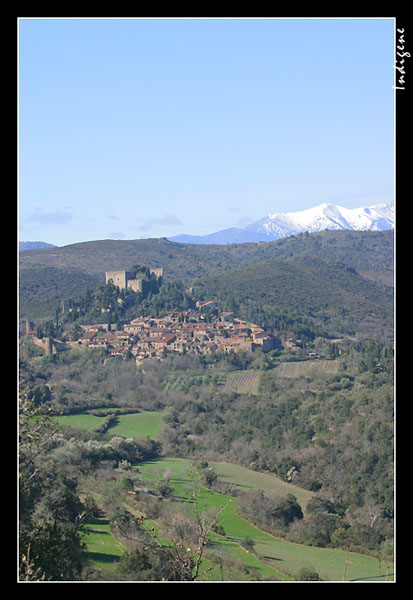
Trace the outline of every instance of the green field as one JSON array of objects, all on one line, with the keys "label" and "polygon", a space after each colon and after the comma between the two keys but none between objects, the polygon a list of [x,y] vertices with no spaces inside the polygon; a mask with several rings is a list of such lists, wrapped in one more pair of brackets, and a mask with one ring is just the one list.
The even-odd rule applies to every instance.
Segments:
[{"label": "green field", "polygon": [[257,488],[262,490],[269,495],[285,496],[290,493],[295,495],[305,515],[306,510],[306,506],[308,502],[314,494],[311,492],[289,483],[285,482],[271,474],[257,472],[241,466],[223,462],[209,462],[210,466],[213,467],[218,476],[219,480],[244,490]]},{"label": "green field", "polygon": [[[224,528],[226,533],[225,537],[211,532],[209,537],[211,544],[210,551],[215,556],[228,557],[235,563],[242,564],[249,572],[253,571],[264,577],[277,578],[275,569],[241,547],[239,542],[255,529],[245,521],[245,535],[243,528],[239,526],[242,520],[235,514],[233,502],[228,503],[232,498],[208,490],[199,484],[199,475],[192,469],[190,460],[177,458],[168,458],[164,459],[149,461],[139,464],[139,470],[149,484],[165,473],[169,474],[169,482],[174,488],[173,500],[187,503],[189,510],[192,510],[191,497],[195,481],[199,489],[198,506],[200,513],[214,509],[218,510],[226,505],[219,522]],[[203,560],[201,571],[211,566],[215,567],[203,578],[210,581],[219,580],[222,575],[217,565],[210,559]],[[256,579],[243,572],[237,571],[233,576],[241,580],[247,580]],[[228,578],[228,566],[223,575],[225,580],[233,580]],[[282,573],[279,578],[286,579]]]},{"label": "green field", "polygon": [[110,524],[105,518],[96,518],[94,519],[89,519],[85,526],[86,534],[84,541],[87,543],[87,550],[84,555],[86,563],[91,566],[97,568],[102,569],[118,560],[125,550],[121,544],[115,540],[110,531]]},{"label": "green field", "polygon": [[[236,497],[225,509],[221,516],[221,523],[225,531],[225,536],[211,536],[212,550],[219,552],[225,550],[234,561],[240,558],[262,576],[272,575],[281,579],[294,580],[303,567],[314,569],[326,581],[342,581],[346,572],[346,580],[384,581],[392,578],[393,570],[392,563],[380,565],[377,559],[369,556],[335,549],[321,548],[300,545],[276,538],[264,532],[236,514]],[[163,459],[140,464],[138,469],[149,481],[165,471],[170,472],[170,483],[175,489],[175,499],[188,502],[188,491],[192,483],[190,461],[183,459]],[[256,473],[224,463],[210,463],[228,480],[239,487],[250,487],[259,482],[263,482],[265,489],[275,491],[282,488],[282,482],[271,482],[265,478],[255,480]],[[199,501],[201,509],[219,508],[225,505],[230,497],[201,488],[202,492]],[[239,544],[247,536],[255,542],[255,556],[245,551]]]},{"label": "green field", "polygon": [[123,437],[129,437],[144,438],[148,437],[155,440],[158,438],[159,433],[163,426],[163,413],[159,412],[142,412],[140,413],[136,413],[121,415],[118,416],[118,423],[109,430],[111,434]]},{"label": "green field", "polygon": [[[143,412],[118,415],[117,423],[108,430],[111,435],[124,437],[149,438],[156,440],[163,426],[163,412]],[[96,427],[102,424],[104,418],[86,413],[55,417],[59,424],[91,431]]]}]

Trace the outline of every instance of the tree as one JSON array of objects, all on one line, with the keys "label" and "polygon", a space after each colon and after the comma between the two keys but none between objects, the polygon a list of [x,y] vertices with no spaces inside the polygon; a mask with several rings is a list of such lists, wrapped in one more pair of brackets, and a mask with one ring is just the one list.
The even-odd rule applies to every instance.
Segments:
[{"label": "tree", "polygon": [[76,493],[76,481],[49,459],[53,446],[53,437],[56,432],[56,428],[45,410],[25,399],[20,402],[19,419],[19,549],[20,555],[19,576],[21,581],[70,581],[79,579],[81,570],[81,554],[83,547],[81,536],[81,527],[85,514]]},{"label": "tree", "polygon": [[302,510],[295,496],[290,493],[285,497],[272,497],[265,495],[262,490],[252,490],[240,496],[238,506],[242,513],[252,520],[272,529],[286,529],[293,521],[303,519],[303,515]]},{"label": "tree", "polygon": [[289,493],[285,498],[281,498],[271,506],[268,509],[268,516],[274,527],[286,527],[295,520],[298,520],[303,518],[302,510],[296,498],[293,494]]},{"label": "tree", "polygon": [[216,472],[213,468],[206,465],[206,466],[202,468],[201,466],[200,474],[203,481],[208,488],[211,488],[213,484],[217,481],[218,477],[217,473]]},{"label": "tree", "polygon": [[243,547],[248,551],[250,552],[253,551],[255,544],[254,540],[253,540],[248,536],[244,536],[246,537],[242,540],[241,545]]},{"label": "tree", "polygon": [[167,498],[171,496],[173,492],[173,487],[166,481],[162,481],[158,483],[157,489],[158,493],[164,498]]},{"label": "tree", "polygon": [[169,548],[165,547],[156,549],[151,548],[141,549],[136,548],[123,554],[120,558],[116,568],[122,579],[138,581],[180,581],[178,574],[172,565],[174,564],[172,554]]},{"label": "tree", "polygon": [[342,522],[339,516],[321,511],[316,511],[307,516],[305,520],[306,528],[306,538],[310,544],[321,547],[325,547],[332,543],[332,539],[336,542],[337,538],[335,538],[333,534],[337,529],[342,528]]},{"label": "tree", "polygon": [[[144,516],[136,517],[126,510],[115,514],[111,521],[111,526],[114,533],[133,543],[139,552],[147,552],[145,565],[152,562],[154,556],[162,557],[163,562],[169,573],[170,580],[181,581],[194,581],[199,577],[201,564],[209,533],[214,530],[218,523],[219,517],[231,501],[212,513],[201,512],[198,504],[199,490],[194,486],[192,496],[195,520],[193,527],[193,538],[196,542],[190,547],[185,545],[181,539],[172,539],[173,545],[168,547],[163,546],[158,532],[152,527],[147,529]],[[140,561],[143,556],[139,555]]]}]

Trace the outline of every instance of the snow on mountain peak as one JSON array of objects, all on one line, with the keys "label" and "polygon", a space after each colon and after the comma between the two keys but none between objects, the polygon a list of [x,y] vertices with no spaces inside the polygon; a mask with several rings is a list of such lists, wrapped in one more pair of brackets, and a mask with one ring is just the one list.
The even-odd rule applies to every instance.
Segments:
[{"label": "snow on mountain peak", "polygon": [[205,244],[209,243],[220,244],[248,242],[272,241],[281,238],[305,232],[316,232],[328,229],[339,230],[379,231],[393,229],[395,225],[394,205],[392,202],[351,209],[326,202],[304,210],[279,213],[270,213],[265,217],[242,228],[231,228],[207,235],[201,236],[177,236],[168,239],[180,242]]},{"label": "snow on mountain peak", "polygon": [[300,211],[280,213],[272,213],[263,219],[247,226],[248,231],[261,232],[274,239],[287,235],[292,235],[306,231],[313,232],[329,229],[374,230],[392,229],[394,225],[394,205],[391,203],[359,208],[351,209],[329,203],[323,203],[314,207]]}]

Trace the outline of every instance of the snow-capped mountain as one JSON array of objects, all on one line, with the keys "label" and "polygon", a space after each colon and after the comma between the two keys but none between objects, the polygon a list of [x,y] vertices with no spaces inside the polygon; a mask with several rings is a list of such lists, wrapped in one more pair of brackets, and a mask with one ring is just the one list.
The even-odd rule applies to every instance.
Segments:
[{"label": "snow-capped mountain", "polygon": [[324,203],[314,207],[300,211],[270,214],[265,217],[242,228],[231,228],[214,233],[202,236],[181,235],[169,238],[173,241],[186,243],[209,244],[221,244],[247,242],[272,241],[280,238],[298,234],[306,231],[310,233],[328,229],[343,230],[377,231],[393,229],[395,224],[394,203],[389,203],[366,207],[351,209],[328,203]]},{"label": "snow-capped mountain", "polygon": [[315,207],[301,211],[293,212],[269,214],[267,217],[249,225],[245,229],[256,232],[264,233],[273,239],[306,231],[313,232],[328,229],[373,230],[390,229],[394,227],[394,204],[385,204],[362,208],[350,209],[328,203],[324,203]]}]

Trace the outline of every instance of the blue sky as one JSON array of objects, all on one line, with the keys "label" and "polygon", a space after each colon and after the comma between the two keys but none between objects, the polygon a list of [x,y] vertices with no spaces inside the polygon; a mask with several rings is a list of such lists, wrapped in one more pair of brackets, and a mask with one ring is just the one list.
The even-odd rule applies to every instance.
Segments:
[{"label": "blue sky", "polygon": [[394,19],[277,19],[271,18],[191,19],[19,19],[19,240],[44,241],[60,246],[90,240],[172,236],[180,233],[205,234],[234,226],[243,226],[270,213],[306,209],[326,201],[352,208],[394,200]]}]

